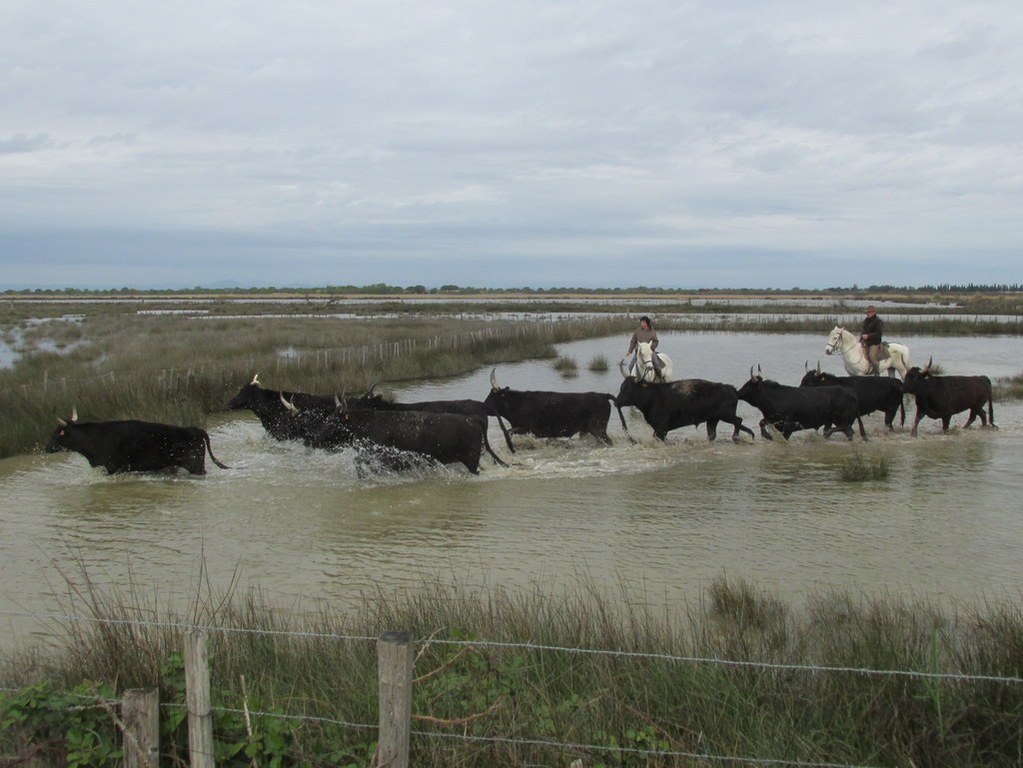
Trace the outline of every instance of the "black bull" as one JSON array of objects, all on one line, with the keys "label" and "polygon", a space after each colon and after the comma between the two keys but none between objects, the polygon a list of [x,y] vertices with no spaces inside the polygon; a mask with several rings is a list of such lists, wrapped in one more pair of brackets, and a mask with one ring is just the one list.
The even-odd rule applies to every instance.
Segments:
[{"label": "black bull", "polygon": [[815,370],[807,370],[800,383],[800,387],[830,386],[840,386],[852,390],[857,397],[860,417],[876,411],[884,411],[884,423],[888,429],[892,430],[896,414],[900,414],[900,426],[905,424],[905,410],[903,402],[904,391],[902,382],[895,378],[868,376],[851,376],[839,377],[829,373],[821,372],[819,368]]},{"label": "black bull", "polygon": [[353,409],[366,409],[386,411],[416,411],[434,413],[458,414],[473,417],[480,421],[483,431],[488,430],[490,416],[495,416],[511,453],[515,451],[508,430],[499,414],[481,401],[466,399],[454,400],[422,401],[410,403],[389,402],[379,395],[373,394],[374,385],[363,397],[349,402],[349,407]]},{"label": "black bull", "polygon": [[764,417],[760,423],[761,434],[768,439],[772,439],[765,427],[769,423],[787,439],[795,430],[824,428],[825,437],[836,431],[840,431],[853,440],[853,424],[858,422],[861,438],[866,440],[866,434],[859,413],[859,404],[856,395],[850,390],[839,386],[801,387],[786,386],[754,375],[751,368],[750,379],[738,390],[738,397],[761,411]]},{"label": "black bull", "polygon": [[742,425],[742,419],[736,415],[738,396],[736,388],[730,385],[698,379],[687,379],[666,383],[650,383],[640,382],[628,375],[623,381],[616,400],[618,408],[631,405],[638,408],[658,439],[665,440],[668,431],[685,426],[697,426],[705,421],[709,441],[715,439],[718,421],[722,421],[733,425],[733,441],[738,439],[740,430],[754,436],[753,431]]},{"label": "black bull", "polygon": [[[611,404],[616,398],[608,393],[587,392],[583,393],[567,393],[543,391],[518,391],[496,385],[496,369],[491,372],[491,391],[483,402],[511,424],[513,433],[530,433],[539,437],[570,437],[576,434],[589,434],[609,445],[613,442],[607,434],[607,426],[610,415]],[[619,409],[619,415],[623,428],[627,430],[624,418]]]},{"label": "black bull", "polygon": [[[333,396],[323,396],[305,393],[263,389],[256,374],[250,383],[242,387],[227,405],[231,410],[246,409],[251,410],[259,419],[265,430],[277,440],[286,440],[303,439],[310,429],[310,425],[318,426],[321,421],[334,411],[337,406],[337,399]],[[299,410],[304,417],[296,419],[286,406],[285,401]]]},{"label": "black bull", "polygon": [[224,469],[230,468],[213,455],[208,434],[202,429],[131,420],[94,422],[62,422],[47,446],[47,452],[70,451],[82,454],[93,467],[103,466],[109,474],[125,472],[148,472],[180,467],[195,475],[205,475],[205,458],[206,452],[217,466]]},{"label": "black bull", "polygon": [[[929,373],[929,364],[924,370],[914,366],[907,372],[904,382],[905,391],[915,396],[917,408],[911,434],[916,437],[919,423],[924,416],[941,420],[943,431],[948,431],[952,415],[967,410],[971,413],[963,428],[969,428],[977,417],[981,418],[981,423],[995,428],[993,413],[993,397],[991,381],[987,376],[939,376]],[[984,409],[986,403],[988,413],[986,419]]]},{"label": "black bull", "polygon": [[444,464],[463,463],[471,473],[478,473],[480,459],[484,447],[497,462],[504,464],[493,452],[488,441],[485,428],[476,417],[457,414],[408,411],[338,410],[326,416],[320,426],[305,437],[305,443],[311,447],[332,450],[351,446],[357,449],[367,448],[372,452],[378,447],[428,456]]}]

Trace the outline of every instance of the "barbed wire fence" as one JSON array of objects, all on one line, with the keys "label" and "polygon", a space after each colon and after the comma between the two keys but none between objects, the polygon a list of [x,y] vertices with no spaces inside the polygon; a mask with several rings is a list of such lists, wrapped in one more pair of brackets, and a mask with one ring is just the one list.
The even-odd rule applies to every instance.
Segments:
[{"label": "barbed wire fence", "polygon": [[[707,665],[767,672],[853,675],[884,679],[911,679],[934,682],[1012,686],[1023,686],[1023,677],[894,669],[751,661],[712,657],[549,645],[537,643],[425,638],[416,640],[408,631],[389,631],[377,636],[308,631],[260,629],[168,621],[90,617],[65,613],[0,610],[0,616],[44,621],[173,631],[182,638],[185,672],[185,702],[160,702],[156,689],[126,690],[121,699],[85,694],[70,694],[82,702],[67,709],[103,708],[108,713],[122,736],[126,767],[159,765],[159,712],[183,712],[188,719],[190,757],[193,768],[212,768],[214,755],[214,715],[225,714],[282,721],[297,726],[309,724],[376,733],[377,751],[371,765],[408,768],[411,738],[461,741],[469,744],[548,749],[568,758],[578,755],[610,755],[697,761],[709,765],[781,766],[795,768],[876,768],[865,764],[771,757],[561,741],[555,739],[482,735],[415,728],[413,723],[451,723],[412,709],[415,661],[429,645],[469,649],[485,649],[600,656],[623,661],[655,661],[671,664]],[[284,713],[211,704],[209,636],[253,635],[281,640],[308,640],[363,644],[376,643],[379,703],[377,724],[318,715]],[[585,768],[584,759],[575,757],[572,768]],[[17,694],[19,689],[0,686],[0,693]]]}]

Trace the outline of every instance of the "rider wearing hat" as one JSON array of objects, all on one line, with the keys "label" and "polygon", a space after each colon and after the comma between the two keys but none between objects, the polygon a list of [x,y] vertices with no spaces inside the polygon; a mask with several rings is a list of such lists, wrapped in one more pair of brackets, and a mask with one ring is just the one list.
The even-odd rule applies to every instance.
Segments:
[{"label": "rider wearing hat", "polygon": [[629,369],[634,370],[637,362],[638,352],[637,345],[641,342],[646,342],[650,344],[652,352],[652,360],[655,370],[655,375],[657,379],[663,380],[662,363],[656,351],[659,340],[656,332],[649,317],[644,315],[640,318],[639,326],[632,335],[626,357],[630,358]]},{"label": "rider wearing hat", "polygon": [[872,366],[871,374],[878,375],[878,355],[882,341],[883,322],[876,314],[875,306],[871,305],[865,308],[865,318],[862,324],[860,340],[866,355]]}]

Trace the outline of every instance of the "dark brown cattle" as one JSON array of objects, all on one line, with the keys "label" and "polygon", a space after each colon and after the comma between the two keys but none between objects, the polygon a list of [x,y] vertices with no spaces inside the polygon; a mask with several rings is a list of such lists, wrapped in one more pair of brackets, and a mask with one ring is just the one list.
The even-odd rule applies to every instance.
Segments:
[{"label": "dark brown cattle", "polygon": [[639,408],[657,438],[664,440],[668,431],[685,426],[698,425],[705,422],[708,439],[712,441],[716,438],[717,424],[721,421],[733,425],[733,441],[737,439],[741,430],[754,436],[753,431],[742,425],[742,419],[736,415],[738,396],[736,388],[730,385],[698,379],[685,379],[668,383],[650,383],[638,381],[635,377],[626,375],[622,364],[623,381],[616,400],[618,408],[629,405]]},{"label": "dark brown cattle", "polygon": [[770,424],[787,439],[794,431],[823,427],[826,438],[836,431],[844,432],[849,440],[853,440],[853,424],[858,422],[861,438],[866,440],[866,434],[859,413],[859,405],[856,395],[846,388],[835,386],[809,387],[794,387],[782,385],[777,382],[763,379],[761,375],[754,375],[751,367],[749,380],[738,391],[738,397],[759,409],[764,417],[760,423],[761,434],[767,439],[772,439],[765,425]]},{"label": "dark brown cattle", "polygon": [[[491,372],[491,391],[483,403],[508,421],[514,433],[530,433],[540,437],[570,437],[576,434],[589,434],[609,445],[611,441],[606,431],[612,403],[616,399],[612,394],[591,392],[579,393],[567,393],[543,391],[518,391],[496,385],[496,369]],[[627,429],[623,418],[619,412],[623,428]]]},{"label": "dark brown cattle", "polygon": [[[916,437],[919,423],[924,416],[941,420],[943,432],[948,430],[952,416],[968,409],[970,414],[963,428],[969,428],[977,417],[981,419],[982,424],[997,428],[993,419],[993,401],[991,380],[986,376],[940,376],[930,373],[931,360],[924,369],[913,367],[907,372],[904,382],[905,391],[915,396],[917,408],[911,434]],[[988,412],[986,417],[983,409],[986,403]]]},{"label": "dark brown cattle", "polygon": [[196,427],[186,427],[133,420],[90,422],[78,422],[75,412],[70,422],[58,420],[60,424],[46,448],[47,452],[70,451],[82,454],[93,467],[103,466],[109,474],[128,472],[153,472],[178,467],[197,475],[205,474],[205,457],[206,453],[218,467],[228,469],[212,453],[208,432]]},{"label": "dark brown cattle", "polygon": [[902,382],[897,379],[889,377],[859,376],[851,376],[839,377],[829,373],[822,372],[819,367],[815,370],[807,370],[800,383],[800,387],[824,386],[841,386],[850,389],[857,396],[861,416],[880,410],[885,414],[884,423],[889,430],[893,429],[893,425],[896,414],[901,414],[900,425],[905,424],[905,411],[903,401],[904,390]]}]

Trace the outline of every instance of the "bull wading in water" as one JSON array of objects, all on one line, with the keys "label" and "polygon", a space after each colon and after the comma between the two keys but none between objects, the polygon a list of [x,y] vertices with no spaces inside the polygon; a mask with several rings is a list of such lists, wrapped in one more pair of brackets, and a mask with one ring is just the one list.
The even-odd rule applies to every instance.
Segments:
[{"label": "bull wading in water", "polygon": [[[510,424],[512,433],[530,433],[541,438],[571,437],[577,434],[589,434],[609,445],[613,443],[606,431],[614,396],[607,393],[588,392],[582,393],[566,393],[546,391],[520,391],[498,386],[494,368],[490,376],[491,390],[484,402]],[[619,408],[619,414],[623,429],[628,430]]]},{"label": "bull wading in water", "polygon": [[755,437],[752,430],[742,425],[742,419],[735,414],[739,398],[736,388],[727,384],[698,379],[685,379],[667,383],[651,383],[640,381],[626,371],[624,363],[619,366],[624,378],[616,400],[617,407],[632,406],[638,408],[658,439],[665,440],[668,431],[686,426],[697,426],[705,421],[708,439],[715,440],[717,425],[721,420],[733,426],[733,441],[737,441],[741,430]]},{"label": "bull wading in water", "polygon": [[223,469],[229,469],[213,455],[208,434],[204,429],[133,420],[89,422],[77,422],[77,411],[73,409],[71,421],[58,420],[59,426],[46,447],[47,452],[71,451],[82,454],[93,467],[103,466],[109,474],[128,472],[154,472],[180,467],[195,475],[206,475],[205,458],[207,452],[214,464]]}]

